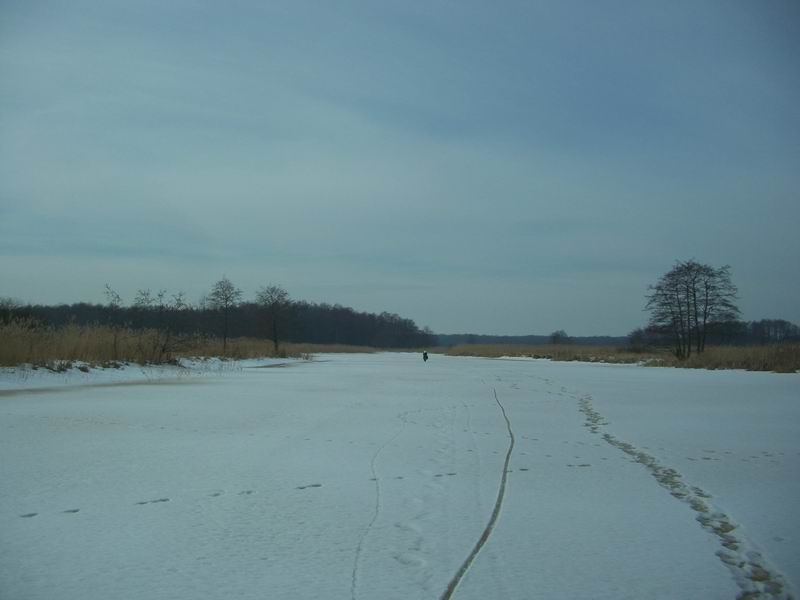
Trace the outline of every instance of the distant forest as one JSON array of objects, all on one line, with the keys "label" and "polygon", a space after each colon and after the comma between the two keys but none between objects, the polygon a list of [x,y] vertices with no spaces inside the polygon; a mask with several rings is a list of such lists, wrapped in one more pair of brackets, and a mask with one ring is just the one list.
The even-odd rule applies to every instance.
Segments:
[{"label": "distant forest", "polygon": [[[508,344],[531,345],[541,345],[553,343],[553,334],[545,335],[504,336],[494,335],[463,334],[437,334],[439,346],[451,346],[465,344]],[[628,336],[579,336],[573,337],[565,336],[559,343],[571,343],[576,345],[599,346],[623,346],[627,344]]]},{"label": "distant forest", "polygon": [[[451,346],[465,344],[517,344],[521,345],[570,344],[581,346],[627,347],[633,349],[668,346],[671,342],[668,333],[656,327],[636,328],[628,336],[569,336],[562,331],[546,335],[505,336],[466,334],[437,334],[437,344],[441,346]],[[800,342],[800,327],[783,319],[763,319],[755,321],[732,321],[710,325],[708,335],[710,345],[733,346],[762,345],[783,342]]]},{"label": "distant forest", "polygon": [[[277,286],[265,287],[253,302],[240,302],[241,292],[225,278],[214,286],[230,295],[215,302],[214,291],[197,306],[185,303],[182,293],[168,298],[164,290],[152,295],[149,290],[141,290],[130,306],[124,306],[116,293],[107,287],[108,304],[79,303],[55,305],[25,305],[7,298],[0,298],[0,324],[20,319],[56,328],[71,324],[83,326],[92,325],[163,330],[176,335],[189,335],[261,338],[276,340],[301,343],[336,344],[382,348],[418,348],[447,347],[465,344],[512,344],[525,345],[570,344],[582,346],[615,346],[637,350],[671,345],[671,337],[667,328],[656,325],[636,329],[626,336],[570,336],[562,329],[547,335],[506,336],[471,334],[436,334],[428,328],[420,328],[413,320],[388,312],[378,314],[358,311],[344,306],[291,300],[283,289]],[[783,319],[766,319],[748,322],[732,319],[708,324],[708,342],[714,345],[754,345],[800,341],[800,327]]]},{"label": "distant forest", "polygon": [[[383,348],[415,348],[469,344],[506,344],[541,345],[554,343],[553,335],[504,336],[472,334],[436,334],[427,328],[420,329],[413,320],[385,312],[378,314],[357,311],[345,306],[292,301],[284,319],[282,337],[285,341],[326,344],[342,344]],[[192,307],[173,308],[158,306],[124,306],[81,303],[54,305],[12,305],[6,302],[0,306],[0,323],[15,318],[27,318],[55,327],[71,324],[127,326],[136,329],[152,328],[159,329],[168,328],[177,334],[202,334],[213,336],[220,334],[222,315],[219,309]],[[711,340],[715,345],[753,345],[789,341],[800,341],[800,327],[781,319],[764,319],[750,322],[735,321],[712,327]],[[262,307],[256,303],[246,302],[230,309],[228,337],[270,338],[270,331]],[[669,343],[659,331],[650,328],[633,330],[629,336],[564,336],[558,342],[586,346],[663,346]]]},{"label": "distant forest", "polygon": [[[337,305],[319,304],[293,300],[282,318],[282,341],[365,346],[389,348],[407,348],[430,347],[436,345],[436,337],[431,331],[420,329],[413,321],[391,313],[372,314]],[[56,328],[69,324],[84,325],[105,325],[143,329],[168,329],[175,334],[202,334],[210,336],[221,335],[223,316],[220,309],[183,306],[176,308],[169,306],[126,306],[76,303],[51,306],[41,305],[17,305],[0,309],[0,322],[16,318],[27,318]],[[242,337],[271,338],[271,326],[261,306],[255,303],[245,302],[231,308],[227,320],[228,338]]]}]

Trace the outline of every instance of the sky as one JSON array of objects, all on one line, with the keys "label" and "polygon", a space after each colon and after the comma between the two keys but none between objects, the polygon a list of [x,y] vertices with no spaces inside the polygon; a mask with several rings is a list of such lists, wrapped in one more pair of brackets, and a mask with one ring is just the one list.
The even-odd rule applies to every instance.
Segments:
[{"label": "sky", "polygon": [[730,266],[744,320],[779,317],[800,323],[800,67],[800,4],[790,0],[481,2],[440,0],[384,2],[78,0],[74,1],[2,0],[0,4],[0,295],[34,303],[103,302],[106,283],[130,302],[138,289],[181,291],[196,302],[224,275],[252,299],[261,286],[279,283],[296,299],[397,313],[439,333],[544,334],[561,328],[571,335],[623,335],[647,322],[646,289],[681,259]]}]

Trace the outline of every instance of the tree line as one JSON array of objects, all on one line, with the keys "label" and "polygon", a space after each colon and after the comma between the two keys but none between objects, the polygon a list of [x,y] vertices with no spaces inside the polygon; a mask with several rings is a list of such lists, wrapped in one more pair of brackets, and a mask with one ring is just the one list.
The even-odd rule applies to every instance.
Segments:
[{"label": "tree line", "polygon": [[[183,293],[170,294],[165,290],[139,290],[128,304],[110,286],[106,286],[106,304],[79,303],[53,306],[20,304],[0,297],[0,324],[16,319],[26,319],[32,324],[60,327],[72,323],[79,325],[105,325],[116,328],[158,331],[151,354],[167,355],[189,335],[222,338],[224,354],[229,339],[247,337],[272,340],[276,354],[282,341],[396,348],[408,348],[477,343],[592,344],[623,345],[626,338],[600,337],[592,338],[570,337],[563,329],[546,336],[489,336],[469,334],[437,335],[427,328],[421,329],[411,320],[386,312],[378,314],[357,311],[345,306],[293,300],[281,286],[272,284],[259,288],[253,300],[245,300],[242,291],[224,277],[215,283],[198,304],[190,304]],[[750,345],[800,341],[800,327],[781,318],[746,322],[739,319],[738,290],[733,283],[730,266],[716,267],[689,260],[679,262],[647,289],[645,308],[651,313],[648,325],[633,330],[627,337],[627,346],[635,351],[655,347],[670,347],[677,358],[684,359],[703,352],[708,345]]]},{"label": "tree line", "polygon": [[742,345],[767,344],[800,340],[800,327],[782,319],[765,319],[757,321],[745,322],[739,319],[740,312],[737,305],[738,291],[732,281],[730,265],[715,267],[692,260],[677,261],[674,267],[648,288],[645,308],[651,313],[648,325],[644,328],[635,329],[629,336],[630,345],[635,348],[643,348],[649,346],[670,346],[678,359],[688,359],[693,353],[702,354],[708,345]]},{"label": "tree line", "polygon": [[388,348],[415,348],[435,345],[436,337],[428,328],[422,329],[412,320],[387,312],[377,314],[357,311],[345,306],[293,300],[281,286],[272,284],[259,288],[253,300],[245,300],[243,292],[227,278],[218,280],[198,304],[190,304],[182,292],[171,294],[166,290],[139,290],[131,301],[126,303],[114,289],[107,285],[105,291],[107,302],[103,304],[81,303],[54,305],[24,305],[6,300],[0,303],[0,322],[26,318],[33,326],[40,325],[59,327],[73,323],[79,325],[100,325],[137,330],[158,330],[161,334],[161,343],[173,346],[182,336],[195,335],[223,338],[223,351],[231,338],[248,337],[272,340],[276,353],[283,342],[357,345]]}]

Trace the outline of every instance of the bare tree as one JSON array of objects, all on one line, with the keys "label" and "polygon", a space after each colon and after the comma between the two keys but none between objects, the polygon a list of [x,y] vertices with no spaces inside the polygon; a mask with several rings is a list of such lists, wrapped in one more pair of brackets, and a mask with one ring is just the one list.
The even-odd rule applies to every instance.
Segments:
[{"label": "bare tree", "polygon": [[109,308],[115,310],[119,309],[122,305],[122,299],[119,293],[106,283],[105,288],[104,294],[107,299]]},{"label": "bare tree", "polygon": [[788,321],[781,319],[763,319],[749,324],[750,335],[754,342],[761,344],[775,343],[800,338],[800,327]]},{"label": "bare tree", "polygon": [[212,309],[220,311],[223,317],[223,355],[225,355],[226,351],[229,328],[229,321],[230,315],[233,309],[240,304],[242,296],[242,291],[235,286],[227,277],[223,276],[223,278],[216,282],[206,299],[207,305]]},{"label": "bare tree", "polygon": [[118,360],[119,354],[120,326],[118,322],[118,315],[123,302],[119,293],[106,283],[104,294],[107,298],[110,317],[110,326],[112,333],[112,355],[114,361]]},{"label": "bare tree", "polygon": [[291,300],[287,291],[278,285],[269,285],[262,288],[257,292],[256,299],[258,304],[264,310],[270,330],[272,339],[274,346],[274,352],[278,355],[279,347],[279,340],[281,331],[285,326],[285,324],[291,304]]},{"label": "bare tree", "polygon": [[156,297],[154,307],[156,311],[157,320],[158,360],[171,359],[173,352],[180,349],[183,341],[178,333],[182,317],[190,307],[186,300],[185,292],[180,291],[167,298],[166,290],[160,290]]},{"label": "bare tree", "polygon": [[735,303],[738,288],[731,282],[730,266],[716,268],[691,260],[680,261],[654,285],[648,287],[646,310],[651,311],[650,326],[656,329],[668,332],[672,335],[675,355],[679,358],[688,358],[694,350],[701,354],[705,349],[709,325],[731,321],[737,318],[739,311]]},{"label": "bare tree", "polygon": [[16,299],[11,297],[0,297],[0,324],[6,324],[11,322],[17,312],[22,307],[22,303]]},{"label": "bare tree", "polygon": [[[173,352],[180,349],[182,340],[178,333],[181,316],[190,308],[182,291],[168,297],[167,290],[161,289],[154,293],[149,289],[139,289],[135,297],[132,308],[137,311],[139,316],[138,337],[138,347],[140,355],[151,361],[158,363],[171,359]],[[113,296],[109,295],[110,302],[113,302]]]},{"label": "bare tree", "polygon": [[631,331],[628,335],[628,348],[630,351],[639,353],[644,352],[648,345],[647,334],[646,330],[640,327]]},{"label": "bare tree", "polygon": [[569,337],[566,332],[562,329],[554,331],[549,335],[550,343],[554,345],[561,344],[565,344],[569,343]]}]

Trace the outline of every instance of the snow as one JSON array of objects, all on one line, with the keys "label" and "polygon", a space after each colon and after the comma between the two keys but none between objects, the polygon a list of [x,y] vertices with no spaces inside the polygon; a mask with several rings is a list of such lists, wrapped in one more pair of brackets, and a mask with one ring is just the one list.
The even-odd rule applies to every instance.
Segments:
[{"label": "snow", "polygon": [[171,380],[181,380],[187,377],[200,377],[250,368],[288,365],[295,363],[298,359],[272,359],[222,360],[218,358],[182,358],[174,365],[142,365],[118,362],[115,366],[97,367],[81,361],[72,361],[69,368],[59,370],[23,365],[19,367],[0,367],[0,391],[9,390],[38,390],[57,387],[81,385],[109,385]]},{"label": "snow", "polygon": [[514,436],[505,492],[496,525],[455,589],[453,598],[733,598],[747,590],[787,598],[800,583],[800,521],[796,516],[800,459],[799,378],[795,375],[649,368],[638,366],[458,358],[389,353],[369,355],[322,355],[314,361],[291,361],[286,368],[255,368],[262,362],[189,361],[182,367],[129,368],[60,374],[5,369],[0,379],[0,598],[63,598],[440,598],[482,535],[496,502],[510,440],[501,408],[506,411]]}]

